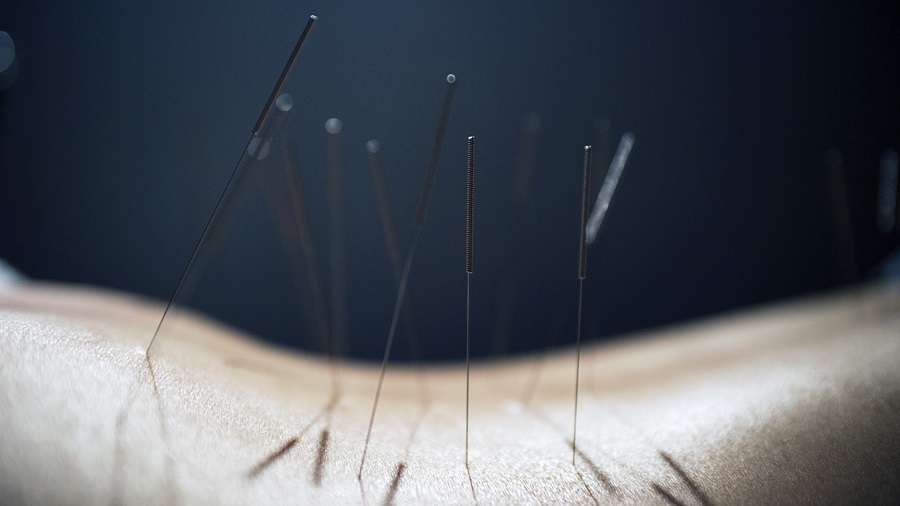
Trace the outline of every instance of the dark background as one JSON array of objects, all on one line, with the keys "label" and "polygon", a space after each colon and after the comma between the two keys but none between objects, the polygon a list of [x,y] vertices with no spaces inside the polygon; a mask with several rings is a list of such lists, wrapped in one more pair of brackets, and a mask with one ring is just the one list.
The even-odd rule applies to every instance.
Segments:
[{"label": "dark background", "polygon": [[[843,156],[858,279],[868,274],[896,243],[876,230],[875,209],[879,159],[884,149],[900,146],[897,3],[825,1],[806,7],[775,2],[730,3],[668,2],[379,2],[44,1],[5,0],[0,6],[0,29],[13,35],[20,63],[20,79],[0,97],[0,256],[31,277],[99,285],[165,299],[171,294],[308,14],[321,16],[289,82],[295,103],[288,132],[298,147],[323,281],[328,276],[325,119],[342,119],[350,355],[372,359],[381,355],[395,295],[364,145],[372,137],[382,144],[404,249],[449,72],[457,74],[459,85],[437,182],[409,286],[425,359],[456,359],[464,355],[465,284],[464,261],[465,137],[478,136],[475,274],[472,278],[473,353],[522,351],[574,341],[577,251],[582,145],[595,142],[595,120],[609,117],[612,150],[623,132],[634,131],[637,141],[600,241],[590,248],[585,289],[585,338],[594,339],[835,288],[851,281],[841,260],[822,159],[827,148],[838,148]],[[206,278],[189,304],[275,340],[321,351],[310,339],[288,282],[277,238],[256,218],[238,221],[220,251],[204,268]],[[534,196],[516,226],[507,211],[523,117],[533,111],[541,117]],[[501,289],[510,272],[518,280],[509,347],[491,344]],[[598,150],[595,169],[602,177],[609,157]],[[524,239],[510,252],[516,230]],[[398,344],[395,357],[406,358],[406,348]]]}]

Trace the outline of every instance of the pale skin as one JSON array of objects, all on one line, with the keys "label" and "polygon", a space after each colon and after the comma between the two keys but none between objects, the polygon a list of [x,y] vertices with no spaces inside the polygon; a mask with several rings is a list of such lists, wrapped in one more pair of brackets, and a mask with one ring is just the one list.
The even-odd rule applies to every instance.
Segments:
[{"label": "pale skin", "polygon": [[[333,371],[326,360],[265,345],[208,320],[182,315],[150,355],[153,376],[144,351],[163,308],[132,296],[79,287],[20,282],[0,289],[0,495],[8,504],[406,504],[639,503],[644,504],[891,503],[900,498],[900,294],[883,286],[789,303],[583,349],[576,463],[573,467],[571,442],[574,352],[566,349],[539,359],[528,358],[473,364],[469,462],[471,482],[464,464],[465,364],[417,369],[390,368],[388,372],[361,481],[357,475],[378,370],[375,364],[345,363]],[[415,388],[424,380],[430,402],[425,403]]]}]

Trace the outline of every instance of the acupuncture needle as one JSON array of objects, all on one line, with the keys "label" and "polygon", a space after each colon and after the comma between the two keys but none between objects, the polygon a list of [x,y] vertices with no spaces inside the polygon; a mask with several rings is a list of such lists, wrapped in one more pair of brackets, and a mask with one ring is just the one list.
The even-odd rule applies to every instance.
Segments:
[{"label": "acupuncture needle", "polygon": [[[180,293],[186,288],[188,292],[193,287],[187,286],[186,281],[205,243],[216,243],[208,240],[217,226],[221,227],[226,215],[222,211],[229,199],[239,188],[245,172],[255,165],[256,161],[265,157],[264,150],[270,149],[272,139],[283,124],[286,114],[277,114],[271,121],[269,113],[273,105],[285,96],[279,109],[283,113],[290,111],[291,95],[281,93],[286,78],[294,64],[309,34],[318,18],[313,14],[309,19],[282,71],[253,129],[245,151],[235,167],[211,214],[184,270],[165,308],[151,339],[146,348],[144,355],[158,414],[161,434],[165,447],[166,472],[171,475],[173,467],[170,444],[158,385],[150,354],[164,323]],[[121,408],[126,411],[131,407],[127,404]],[[177,494],[176,490],[170,487],[170,493]],[[169,483],[175,483],[173,477]]]},{"label": "acupuncture needle", "polygon": [[371,414],[369,422],[357,480],[361,482],[366,456],[379,399],[401,308],[417,243],[423,227],[428,204],[436,176],[442,147],[451,109],[456,86],[456,77],[453,73],[446,77],[447,86],[437,130],[435,136],[418,203],[414,222],[413,233],[398,290],[380,372]]},{"label": "acupuncture needle", "polygon": [[470,294],[471,277],[473,272],[473,224],[474,202],[474,159],[475,137],[470,135],[467,140],[467,171],[466,224],[466,271],[467,275],[466,294],[466,424],[465,447],[465,463],[468,470],[469,426],[470,392]]},{"label": "acupuncture needle", "polygon": [[590,186],[590,179],[592,155],[592,146],[584,146],[584,153],[582,201],[580,222],[578,276],[579,284],[577,314],[576,339],[576,359],[575,392],[572,446],[572,464],[575,466],[576,450],[579,378],[580,369],[581,337],[583,293],[583,284],[586,272],[586,222],[588,213]]},{"label": "acupuncture needle", "polygon": [[158,325],[146,349],[145,355],[149,365],[150,357],[150,352],[159,334],[160,330],[190,271],[197,258],[198,254],[222,209],[230,188],[244,165],[244,160],[247,154],[251,154],[251,159],[259,154],[252,147],[255,140],[258,146],[261,141],[257,140],[264,137],[266,123],[271,108],[280,95],[285,81],[318,17],[311,15],[291,53],[252,131],[251,139],[248,143],[248,149],[253,151],[245,154],[234,169],[211,215],[172,295],[169,300]]}]

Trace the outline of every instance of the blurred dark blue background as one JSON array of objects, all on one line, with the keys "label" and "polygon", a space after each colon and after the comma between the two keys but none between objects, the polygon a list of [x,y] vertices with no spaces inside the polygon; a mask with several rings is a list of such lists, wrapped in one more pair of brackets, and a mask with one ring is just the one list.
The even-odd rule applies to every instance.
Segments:
[{"label": "blurred dark blue background", "polygon": [[[307,2],[43,1],[5,0],[0,7],[0,29],[13,35],[21,68],[18,82],[0,96],[0,256],[31,277],[110,286],[163,299],[168,298],[249,136],[252,127],[309,13],[321,16],[290,82],[295,99],[290,131],[299,148],[323,277],[328,276],[325,119],[342,119],[351,355],[379,358],[390,321],[394,291],[364,145],[372,137],[381,141],[404,248],[408,237],[448,72],[460,78],[439,176],[412,275],[411,290],[425,358],[443,360],[464,356],[464,252],[465,136],[478,137],[475,275],[472,279],[474,353],[488,354],[503,283],[512,271],[518,279],[509,350],[522,351],[573,341],[582,145],[594,142],[595,119],[609,117],[612,150],[623,132],[634,131],[637,141],[600,241],[591,248],[585,290],[586,338],[595,339],[836,287],[843,283],[822,160],[828,147],[843,152],[858,274],[865,275],[896,242],[875,230],[875,204],[879,157],[886,148],[900,146],[899,58],[896,3],[825,1],[808,7],[772,2],[706,4],[698,2],[411,2],[389,1]],[[200,309],[289,345],[299,340],[286,322],[297,312],[289,287],[265,282],[278,241],[250,226],[234,228],[236,251],[221,253]],[[508,251],[515,228],[507,212],[522,119],[532,111],[542,117],[534,197],[521,219],[523,241],[513,254]]]}]

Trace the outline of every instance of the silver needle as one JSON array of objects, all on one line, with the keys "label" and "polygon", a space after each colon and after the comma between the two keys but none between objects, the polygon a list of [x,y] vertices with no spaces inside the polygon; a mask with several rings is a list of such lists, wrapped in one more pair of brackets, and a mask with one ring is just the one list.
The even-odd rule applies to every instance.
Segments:
[{"label": "silver needle", "polygon": [[466,270],[467,276],[466,299],[466,395],[466,428],[465,451],[465,462],[468,470],[469,412],[470,370],[470,283],[473,270],[473,222],[474,200],[474,156],[475,136],[469,136],[467,140],[467,189],[466,212]]},{"label": "silver needle", "polygon": [[[269,114],[272,105],[277,103],[286,78],[293,66],[302,48],[318,17],[312,14],[309,19],[281,73],[278,80],[253,129],[251,141],[248,145],[248,151],[235,168],[207,223],[201,236],[164,311],[159,323],[146,349],[145,355],[149,364],[151,350],[166,318],[184,285],[188,275],[197,258],[205,239],[210,235],[228,195],[233,183],[237,182],[247,154],[251,156],[250,160],[263,157],[262,151],[265,144],[264,136],[259,135]],[[265,130],[275,130],[268,127],[273,125],[267,125]],[[262,146],[257,154],[255,147]],[[289,105],[286,110],[291,109]]]},{"label": "silver needle", "polygon": [[584,146],[583,182],[582,203],[580,226],[579,257],[578,275],[579,281],[576,340],[576,368],[574,414],[573,419],[572,458],[572,464],[575,465],[576,449],[578,394],[580,366],[580,345],[582,314],[583,282],[585,277],[586,265],[586,229],[585,225],[588,213],[592,151],[591,146]]},{"label": "silver needle", "polygon": [[417,244],[423,225],[431,192],[437,172],[439,160],[456,86],[456,76],[450,73],[446,78],[448,85],[444,100],[441,114],[423,184],[418,203],[412,238],[401,277],[389,332],[370,418],[357,480],[361,481],[366,456],[388,361],[404,297],[412,262]]}]

